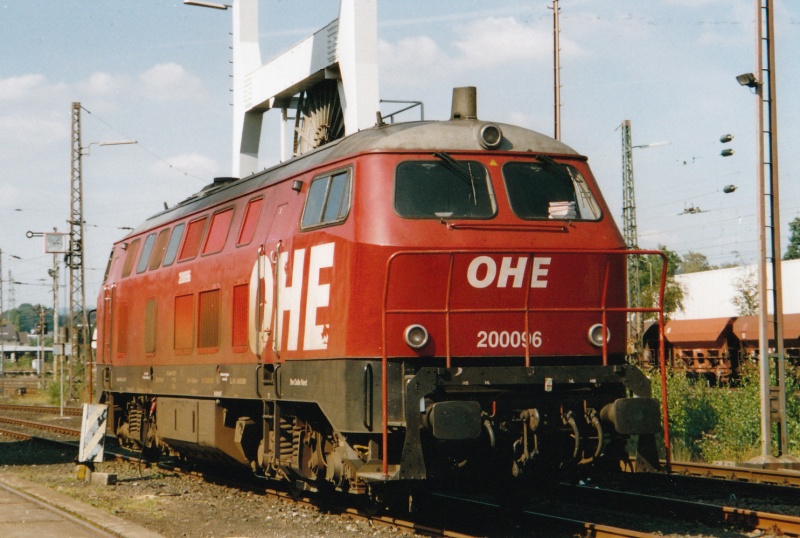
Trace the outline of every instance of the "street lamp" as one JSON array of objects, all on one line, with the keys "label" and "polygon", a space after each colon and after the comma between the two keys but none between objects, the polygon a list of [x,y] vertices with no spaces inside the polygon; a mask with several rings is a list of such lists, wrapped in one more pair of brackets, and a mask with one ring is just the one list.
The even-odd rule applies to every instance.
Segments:
[{"label": "street lamp", "polygon": [[[88,333],[85,302],[84,276],[85,238],[83,199],[82,159],[84,155],[88,156],[92,145],[109,146],[137,144],[137,140],[97,141],[84,146],[81,143],[80,113],[81,107],[80,102],[73,102],[72,107],[72,163],[70,212],[68,222],[70,226],[68,254],[69,258],[68,266],[70,287],[69,318],[71,353],[69,363],[71,389],[76,388],[71,384],[76,380],[72,370],[73,362],[72,357],[76,355],[84,368],[88,369],[88,382],[86,386],[89,403],[93,398],[92,359],[90,351],[88,355],[88,360],[84,361],[84,350],[89,337]],[[82,344],[77,334],[79,326],[82,334]]]},{"label": "street lamp", "polygon": [[[630,120],[624,120],[621,126],[622,138],[623,205],[623,231],[627,249],[639,249],[638,239],[633,168],[633,148],[640,149],[669,145],[670,141],[663,141],[637,145],[632,145],[632,140]],[[641,287],[639,265],[639,256],[631,255],[628,259],[627,278],[629,307],[638,308],[642,307]],[[637,353],[640,351],[644,320],[642,314],[638,312],[629,312],[628,317],[628,343],[633,353]]]},{"label": "street lamp", "polygon": [[81,155],[86,156],[90,156],[90,147],[93,145],[104,146],[127,145],[134,144],[138,144],[138,140],[121,140],[117,141],[92,142],[85,146],[81,147]]},{"label": "street lamp", "polygon": [[[778,442],[778,455],[792,463],[798,461],[788,455],[788,442],[786,412],[786,399],[782,285],[780,249],[780,218],[778,156],[778,135],[774,29],[774,0],[756,0],[756,60],[755,71],[761,78],[752,73],[746,73],[735,77],[740,85],[753,89],[756,96],[757,155],[758,265],[760,405],[761,427],[761,455],[749,462],[762,467],[776,462],[772,452],[772,422],[770,384],[770,363],[773,357],[769,352],[769,327],[774,330],[776,371],[778,399],[777,404],[779,437]],[[772,315],[770,319],[768,298],[772,298]],[[768,276],[772,276],[772,287],[768,289]]]},{"label": "street lamp", "polygon": [[662,141],[658,142],[646,144],[632,146],[632,149],[641,149],[654,147],[663,146],[671,144],[671,142],[669,141]]},{"label": "street lamp", "polygon": [[184,0],[184,5],[190,5],[209,8],[222,10],[226,10],[232,7],[232,5],[213,2],[202,1],[198,0]]},{"label": "street lamp", "polygon": [[753,73],[747,73],[736,76],[736,80],[740,85],[752,88],[758,88],[761,84],[758,80]]}]

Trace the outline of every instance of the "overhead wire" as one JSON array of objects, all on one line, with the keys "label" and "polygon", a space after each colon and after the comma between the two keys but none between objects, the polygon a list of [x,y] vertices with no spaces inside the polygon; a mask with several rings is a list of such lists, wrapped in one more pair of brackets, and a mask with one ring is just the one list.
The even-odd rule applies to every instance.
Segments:
[{"label": "overhead wire", "polygon": [[[136,145],[148,153],[160,162],[172,169],[180,172],[184,175],[205,182],[208,180],[199,177],[179,167],[174,165],[141,143],[137,140]],[[83,110],[93,117],[98,121],[121,136],[128,138],[133,138],[115,127],[97,115],[81,105],[81,109]]]}]

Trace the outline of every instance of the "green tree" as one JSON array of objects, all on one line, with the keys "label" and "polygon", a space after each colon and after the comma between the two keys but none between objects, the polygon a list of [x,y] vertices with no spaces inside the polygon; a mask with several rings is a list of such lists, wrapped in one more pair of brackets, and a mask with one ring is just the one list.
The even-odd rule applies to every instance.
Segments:
[{"label": "green tree", "polygon": [[18,330],[25,332],[31,332],[38,322],[39,318],[37,309],[29,303],[24,303],[16,308],[15,324],[16,324]]},{"label": "green tree", "polygon": [[783,259],[786,260],[800,259],[800,217],[794,217],[796,218],[789,223],[790,234],[789,243]]},{"label": "green tree", "polygon": [[[662,260],[660,256],[652,255],[648,256],[640,256],[638,260],[639,266],[639,280],[643,307],[651,308],[655,306],[659,295],[662,271]],[[667,263],[664,299],[664,310],[665,316],[668,320],[671,314],[683,308],[683,302],[685,294],[685,290],[674,278],[682,261],[680,256],[663,245],[659,245],[658,249],[665,254]]]},{"label": "green tree", "polygon": [[39,312],[43,307],[45,311],[44,318],[46,331],[51,331],[53,327],[53,310],[42,305],[33,305],[28,303],[24,303],[6,314],[11,323],[15,326],[18,331],[28,332],[32,332],[39,322]]},{"label": "green tree", "polygon": [[707,257],[702,253],[690,251],[690,252],[683,256],[678,268],[678,274],[685,274],[711,270],[717,268],[710,264]]},{"label": "green tree", "polygon": [[743,316],[757,315],[759,312],[759,306],[758,285],[756,276],[756,272],[753,266],[741,267],[739,274],[733,282],[736,293],[730,302],[735,306],[738,315]]}]

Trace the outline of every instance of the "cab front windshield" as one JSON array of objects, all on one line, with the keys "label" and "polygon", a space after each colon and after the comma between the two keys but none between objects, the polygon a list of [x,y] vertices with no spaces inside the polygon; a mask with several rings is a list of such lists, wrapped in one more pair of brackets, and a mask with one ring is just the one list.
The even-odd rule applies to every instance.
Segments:
[{"label": "cab front windshield", "polygon": [[487,171],[483,165],[475,161],[456,161],[446,154],[437,154],[438,159],[429,161],[408,161],[400,163],[396,169],[394,202],[396,211],[401,217],[423,219],[430,218],[489,219],[496,214],[496,206]]},{"label": "cab front windshield", "polygon": [[538,162],[512,161],[503,165],[502,170],[507,192],[512,210],[517,216],[523,219],[599,220],[601,216],[599,206],[582,175],[575,167],[557,163],[546,157],[541,157]]}]

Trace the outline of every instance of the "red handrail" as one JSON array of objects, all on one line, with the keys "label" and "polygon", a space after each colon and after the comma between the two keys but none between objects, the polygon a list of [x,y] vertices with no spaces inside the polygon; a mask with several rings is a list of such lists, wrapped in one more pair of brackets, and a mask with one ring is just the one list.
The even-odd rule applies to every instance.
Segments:
[{"label": "red handrail", "polygon": [[[608,365],[607,332],[607,314],[611,312],[642,313],[657,313],[659,328],[659,361],[661,372],[662,408],[664,419],[664,438],[666,450],[666,465],[669,472],[671,464],[664,342],[664,316],[663,311],[667,269],[667,258],[663,252],[654,250],[624,250],[612,249],[590,250],[568,249],[554,249],[540,250],[536,249],[536,254],[566,254],[624,256],[637,255],[659,255],[662,259],[662,272],[657,307],[610,307],[606,305],[610,275],[610,259],[606,260],[600,306],[595,307],[543,308],[545,307],[529,308],[530,286],[525,286],[525,306],[520,308],[497,308],[464,309],[458,311],[464,313],[508,313],[519,312],[524,314],[525,322],[525,334],[529,333],[529,313],[534,312],[548,312],[552,313],[567,312],[600,312],[602,321],[602,357],[603,365]],[[456,254],[527,254],[530,258],[534,255],[530,250],[508,249],[482,249],[478,251],[472,250],[413,250],[396,252],[388,258],[386,268],[382,312],[382,339],[381,343],[382,365],[381,391],[382,397],[382,474],[388,478],[388,365],[387,342],[387,316],[391,314],[416,313],[421,311],[414,309],[388,309],[388,303],[390,276],[393,262],[400,257],[409,256],[418,256],[449,255],[449,262],[445,308],[425,311],[445,314],[445,340],[446,366],[451,368],[450,324],[453,266]],[[530,345],[525,345],[525,365],[530,366]]]}]

